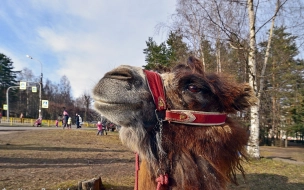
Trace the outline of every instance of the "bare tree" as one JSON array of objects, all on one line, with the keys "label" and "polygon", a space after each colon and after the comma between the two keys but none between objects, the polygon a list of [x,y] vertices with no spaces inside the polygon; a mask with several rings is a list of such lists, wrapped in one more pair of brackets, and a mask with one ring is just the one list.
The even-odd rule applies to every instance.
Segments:
[{"label": "bare tree", "polygon": [[90,119],[94,118],[96,118],[91,116],[91,111],[93,110],[90,110],[91,104],[93,100],[93,99],[89,93],[88,92],[84,92],[81,97],[77,98],[75,102],[75,107],[76,107],[82,110],[83,108],[84,110],[84,118],[83,116],[84,121],[88,121],[89,117]]},{"label": "bare tree", "polygon": [[[178,30],[186,37],[187,41],[193,49],[194,54],[200,58],[205,66],[206,65],[204,51],[201,45],[203,40],[209,40],[216,51],[217,59],[217,70],[221,71],[223,61],[222,60],[221,44],[229,43],[232,49],[241,50],[244,58],[247,57],[247,67],[244,66],[248,76],[248,81],[255,91],[258,98],[261,98],[261,94],[263,90],[265,70],[267,66],[270,44],[271,46],[272,31],[279,13],[281,13],[280,21],[283,23],[286,17],[298,18],[294,23],[293,27],[304,26],[304,19],[299,19],[300,15],[303,10],[303,6],[297,6],[298,4],[302,5],[300,1],[277,0],[262,1],[244,0],[192,0],[178,0],[176,12],[172,17],[173,21],[169,30]],[[251,109],[251,116],[250,137],[248,147],[248,151],[252,157],[259,158],[259,113],[260,101],[258,104]],[[257,54],[258,50],[257,43],[257,35],[259,32],[259,39],[268,38],[268,46],[262,65],[257,60]],[[257,65],[261,65],[262,71],[257,70]],[[291,12],[289,10],[295,10],[295,7],[299,7],[297,11]],[[264,37],[268,30],[268,37]]]},{"label": "bare tree", "polygon": [[38,89],[39,84],[34,82],[38,81],[37,82],[40,80],[38,78],[34,76],[33,71],[25,67],[17,76],[17,80],[20,81],[27,82],[27,89],[25,90],[20,90],[19,93],[19,100],[18,102],[19,103],[15,102],[12,104],[18,104],[18,114],[23,113],[25,117],[30,117],[28,116],[34,117],[32,116],[38,115],[38,108],[39,106],[38,97],[37,93],[36,95],[31,92],[31,88],[32,86],[36,86]]},{"label": "bare tree", "polygon": [[[242,27],[244,20],[238,18],[244,18],[245,13],[244,9],[240,9],[238,4],[227,1],[220,1],[212,0],[214,1],[194,0],[179,0],[177,5],[176,14],[172,16],[173,20],[171,30],[181,31],[193,50],[193,54],[201,59],[204,67],[206,67],[206,63],[205,59],[203,41],[209,41],[216,50],[217,60],[217,70],[221,72],[221,45],[228,41],[234,41],[234,43],[240,43],[240,41],[237,34],[242,33]],[[236,10],[238,11],[231,11]]]}]

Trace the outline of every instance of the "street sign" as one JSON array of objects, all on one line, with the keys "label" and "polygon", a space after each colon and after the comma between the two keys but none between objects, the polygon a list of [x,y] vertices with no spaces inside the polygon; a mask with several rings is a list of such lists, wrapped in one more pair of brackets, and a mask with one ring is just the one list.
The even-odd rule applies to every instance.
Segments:
[{"label": "street sign", "polygon": [[26,88],[26,82],[24,82],[20,81],[20,88],[21,90],[25,90]]},{"label": "street sign", "polygon": [[32,86],[32,92],[35,93],[37,92],[37,87],[36,86]]},{"label": "street sign", "polygon": [[7,110],[8,108],[7,104],[3,104],[3,110]]},{"label": "street sign", "polygon": [[49,104],[48,100],[42,100],[42,108],[48,108]]}]

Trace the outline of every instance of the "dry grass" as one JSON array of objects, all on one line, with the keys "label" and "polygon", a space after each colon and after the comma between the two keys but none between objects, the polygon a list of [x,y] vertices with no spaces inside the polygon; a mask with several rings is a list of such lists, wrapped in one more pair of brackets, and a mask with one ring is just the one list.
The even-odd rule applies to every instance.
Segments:
[{"label": "dry grass", "polygon": [[243,179],[241,175],[238,175],[239,186],[230,185],[230,189],[237,190],[304,190],[304,165],[300,165],[292,164],[280,161],[276,161],[269,159],[262,158],[264,159],[252,161],[250,163],[244,164],[244,166],[246,173],[246,179]]},{"label": "dry grass", "polygon": [[[116,132],[111,132],[106,136],[96,136],[96,130],[77,130],[55,130],[18,132],[0,135],[0,190],[5,188],[8,190],[21,188],[30,190],[46,188],[47,189],[75,189],[78,181],[90,179],[94,177],[101,176],[106,188],[115,190],[124,189],[129,190],[133,189],[134,181],[134,154],[121,145],[120,141]],[[247,173],[246,177],[246,181],[238,174],[240,185],[238,186],[231,185],[228,189],[243,190],[258,190],[269,189],[284,190],[288,189],[297,190],[304,189],[304,165],[287,163],[270,159],[276,157],[300,161],[304,161],[304,149],[286,149],[271,147],[271,149],[261,147],[261,156],[268,157],[257,161],[252,161],[248,163],[244,163],[244,167]]]},{"label": "dry grass", "polygon": [[121,145],[117,133],[110,133],[106,136],[96,136],[96,130],[49,130],[47,131],[32,131],[22,132],[0,135],[0,189],[16,189],[20,188],[25,189],[40,189],[44,188],[49,189],[68,188],[72,189],[76,187],[78,181],[87,180],[101,175],[104,184],[115,189],[126,189],[133,186],[134,177],[134,154]]}]

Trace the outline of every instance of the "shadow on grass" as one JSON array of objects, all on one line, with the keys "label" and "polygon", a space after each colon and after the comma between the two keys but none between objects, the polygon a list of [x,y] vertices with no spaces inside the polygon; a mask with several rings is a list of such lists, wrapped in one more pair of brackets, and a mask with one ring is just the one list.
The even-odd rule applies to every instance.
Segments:
[{"label": "shadow on grass", "polygon": [[295,159],[294,159],[291,157],[275,156],[271,156],[267,157],[260,157],[263,158],[273,160],[278,160],[280,161],[289,163],[299,165],[304,165],[304,162],[300,161],[298,161]]},{"label": "shadow on grass", "polygon": [[288,160],[292,161],[296,161],[298,160],[291,158],[293,157],[289,157],[277,156],[271,156],[267,157],[262,157],[260,158],[271,159],[272,160],[276,158]]},{"label": "shadow on grass", "polygon": [[[238,186],[232,185],[231,185],[227,188],[230,190],[303,190],[304,188],[304,184],[302,183],[290,183],[288,182],[288,178],[285,176],[278,175],[272,174],[250,174],[246,175],[246,180],[243,179],[241,175],[236,176],[238,177],[239,184]],[[107,190],[109,189],[114,190],[132,190],[135,188],[132,186],[116,186],[108,184],[104,184],[106,189]],[[70,190],[74,188],[77,190],[76,186],[69,189]]]},{"label": "shadow on grass", "polygon": [[106,149],[88,148],[75,148],[57,147],[47,147],[37,146],[19,145],[6,144],[4,145],[0,145],[0,150],[24,150],[43,151],[64,151],[83,152],[121,152],[119,153],[126,152],[130,152],[126,150],[122,150],[116,149],[118,150],[112,149]]},{"label": "shadow on grass", "polygon": [[228,189],[231,190],[303,190],[304,188],[304,184],[302,183],[290,183],[288,177],[280,175],[272,174],[247,174],[245,180],[241,175],[237,175],[238,180],[239,184],[238,186],[234,185],[230,185]]},{"label": "shadow on grass", "polygon": [[[118,186],[108,185],[104,185],[105,189],[106,190],[134,190],[134,189],[133,185],[132,187],[128,186]],[[78,190],[78,187],[75,185],[71,186],[63,186],[55,187],[55,189],[65,189],[74,190]]]},{"label": "shadow on grass", "polygon": [[105,185],[105,189],[108,190],[134,190],[134,189],[133,185],[132,187],[128,186],[119,186]]},{"label": "shadow on grass", "polygon": [[27,131],[24,129],[25,130],[19,129],[15,129],[5,130],[1,130],[0,128],[0,132],[16,132]]},{"label": "shadow on grass", "polygon": [[21,169],[22,168],[46,168],[50,167],[59,168],[71,168],[87,166],[92,165],[103,165],[108,164],[123,163],[127,163],[134,162],[134,160],[132,159],[109,158],[96,159],[78,158],[57,158],[53,159],[37,158],[18,158],[4,157],[0,157],[0,162],[1,168]]}]

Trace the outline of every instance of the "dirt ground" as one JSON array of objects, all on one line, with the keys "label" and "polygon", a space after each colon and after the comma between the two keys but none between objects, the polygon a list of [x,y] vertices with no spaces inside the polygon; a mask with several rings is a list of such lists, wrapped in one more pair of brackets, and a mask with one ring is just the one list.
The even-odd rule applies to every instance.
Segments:
[{"label": "dirt ground", "polygon": [[75,189],[78,182],[96,177],[101,176],[103,183],[107,186],[111,187],[107,189],[132,189],[134,178],[134,154],[122,146],[118,138],[117,132],[110,132],[105,136],[96,136],[96,130],[69,130],[28,131],[5,134],[0,135],[0,190],[4,189],[8,190],[15,189],[50,189]]},{"label": "dirt ground", "polygon": [[275,160],[279,160],[285,162],[291,163],[293,164],[304,165],[304,145],[300,144],[293,143],[289,143],[287,148],[281,147],[261,146],[260,149],[261,152],[260,155],[262,158],[266,158]]},{"label": "dirt ground", "polygon": [[[121,145],[117,132],[110,132],[105,136],[96,136],[96,130],[79,130],[74,129],[70,130],[65,130],[21,131],[0,134],[0,189],[10,190],[19,189],[25,190],[44,189],[70,189],[68,190],[76,189],[78,181],[88,180],[94,177],[101,176],[103,183],[107,189],[120,190],[129,190],[133,189],[134,183],[134,153]],[[294,164],[304,164],[304,148],[300,146],[290,146],[289,148],[269,147],[260,147],[262,157],[268,159],[277,159]]]}]

